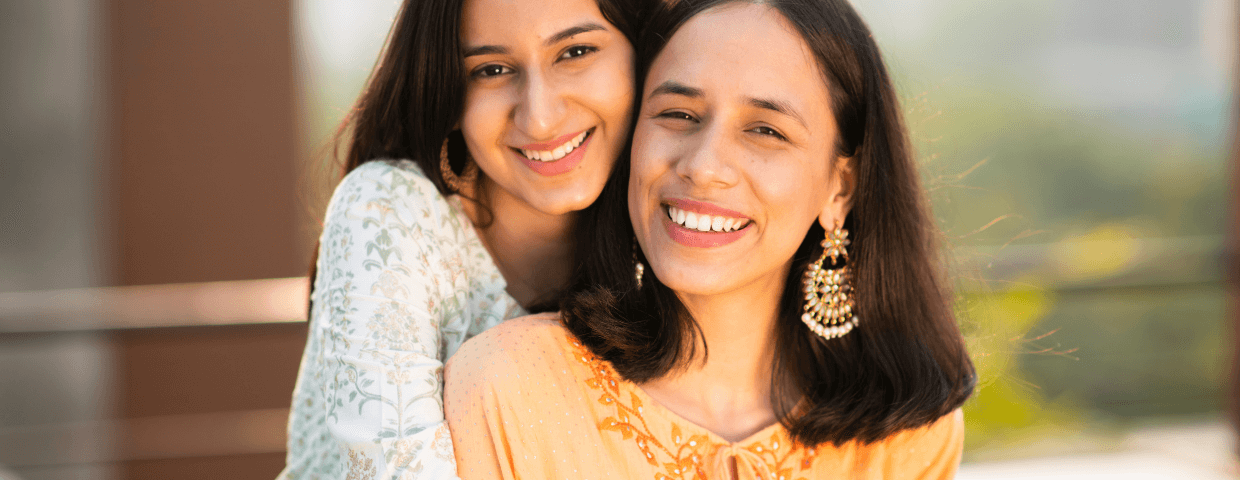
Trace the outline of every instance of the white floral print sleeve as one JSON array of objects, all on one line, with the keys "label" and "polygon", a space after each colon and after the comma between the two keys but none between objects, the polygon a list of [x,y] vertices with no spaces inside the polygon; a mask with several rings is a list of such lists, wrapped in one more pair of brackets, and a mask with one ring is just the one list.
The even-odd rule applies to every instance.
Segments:
[{"label": "white floral print sleeve", "polygon": [[455,459],[442,410],[442,364],[465,340],[502,321],[526,313],[505,291],[506,284],[460,207],[459,198],[444,198],[414,163],[407,161],[373,161],[360,166],[345,177],[333,195],[326,214],[313,289],[308,338],[290,413],[287,464],[279,479],[312,478],[362,480],[418,478],[456,479]]}]

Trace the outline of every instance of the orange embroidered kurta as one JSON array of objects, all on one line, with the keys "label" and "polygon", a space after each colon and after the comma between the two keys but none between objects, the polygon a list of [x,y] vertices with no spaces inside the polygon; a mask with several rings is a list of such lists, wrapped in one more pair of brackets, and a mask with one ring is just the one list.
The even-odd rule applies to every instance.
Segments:
[{"label": "orange embroidered kurta", "polygon": [[828,444],[809,449],[793,443],[783,426],[776,424],[734,444],[670,412],[648,396],[637,386],[619,377],[609,363],[595,356],[562,327],[554,313],[507,321],[466,342],[446,366],[445,411],[456,453],[458,474],[463,479],[644,479],[727,480],[730,476],[730,459],[735,457],[739,479],[952,479],[961,459],[964,420],[958,410],[923,428],[901,432],[869,446],[851,442],[839,447]]}]

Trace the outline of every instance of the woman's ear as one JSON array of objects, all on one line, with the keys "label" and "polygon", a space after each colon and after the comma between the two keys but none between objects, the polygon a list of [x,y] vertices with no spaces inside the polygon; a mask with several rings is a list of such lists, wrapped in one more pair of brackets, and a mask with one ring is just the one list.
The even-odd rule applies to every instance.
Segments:
[{"label": "woman's ear", "polygon": [[820,226],[829,231],[843,224],[845,218],[852,208],[854,194],[856,186],[855,159],[851,157],[838,157],[835,165],[830,174],[829,197],[819,217]]}]

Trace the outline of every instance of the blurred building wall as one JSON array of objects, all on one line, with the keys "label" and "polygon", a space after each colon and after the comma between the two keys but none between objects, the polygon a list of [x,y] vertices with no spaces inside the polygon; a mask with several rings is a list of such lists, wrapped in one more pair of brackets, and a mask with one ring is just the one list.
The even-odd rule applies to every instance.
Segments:
[{"label": "blurred building wall", "polygon": [[[107,0],[105,20],[109,34],[107,75],[112,219],[115,223],[115,283],[129,285],[252,279],[304,275],[310,263],[297,239],[296,103],[290,2],[286,1],[200,0],[157,2],[142,0]],[[165,418],[192,424],[202,414],[252,418],[251,412],[288,407],[305,336],[305,324],[141,329],[114,333],[119,419]],[[273,478],[284,465],[283,449],[237,449],[193,452],[193,433],[172,428],[167,438],[133,438],[135,444],[184,445],[182,457],[134,458],[121,464],[119,476],[132,479]],[[283,422],[261,428],[282,438]],[[246,445],[248,438],[234,438],[233,444]]]},{"label": "blurred building wall", "polygon": [[[137,0],[56,0],[0,3],[0,165],[0,292],[304,276],[310,261],[298,232],[298,145],[291,7],[289,1],[195,0],[160,2]],[[272,478],[283,467],[283,411],[288,405],[305,336],[305,324],[282,324],[74,331],[65,333],[6,333],[0,329],[0,439],[15,439],[35,455],[0,454],[9,464],[0,467],[26,480],[136,478]],[[47,433],[71,432],[72,441],[45,448],[20,442],[23,431]],[[210,442],[195,425],[220,427]]]},{"label": "blurred building wall", "polygon": [[101,135],[100,29],[97,22],[98,6],[94,0],[53,0],[36,2],[0,2],[0,84],[0,147],[0,203],[9,206],[0,211],[0,291],[99,286],[107,275],[106,243],[99,233],[102,193]]},{"label": "blurred building wall", "polygon": [[[100,6],[95,0],[0,1],[0,130],[0,206],[0,269],[0,291],[13,291],[97,286],[107,283],[110,266],[105,222],[100,221],[106,184],[103,175],[101,40],[104,34],[98,21]],[[110,343],[103,334],[86,332],[62,335],[0,336],[0,429],[90,421],[108,417],[114,405],[115,386]],[[17,470],[26,479],[110,479],[116,472],[108,465],[57,465]],[[105,447],[108,439],[98,435],[81,440]]]},{"label": "blurred building wall", "polygon": [[295,247],[296,171],[294,160],[296,145],[291,15],[289,1],[181,1],[111,0],[105,3],[109,35],[109,119],[112,189],[116,228],[116,281],[125,285],[280,277],[305,274],[309,263]]}]

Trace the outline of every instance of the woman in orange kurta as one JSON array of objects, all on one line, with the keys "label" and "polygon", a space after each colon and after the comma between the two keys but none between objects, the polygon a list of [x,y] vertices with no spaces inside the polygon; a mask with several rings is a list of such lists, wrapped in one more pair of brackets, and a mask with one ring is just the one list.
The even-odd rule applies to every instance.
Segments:
[{"label": "woman in orange kurta", "polygon": [[964,431],[959,407],[972,392],[975,376],[938,273],[931,230],[895,94],[873,39],[847,0],[678,0],[661,4],[638,44],[645,80],[631,154],[579,226],[581,244],[595,247],[581,262],[560,313],[510,321],[466,343],[445,369],[445,407],[461,478],[682,479],[951,479],[960,459]]},{"label": "woman in orange kurta", "polygon": [[668,411],[634,384],[617,375],[609,363],[598,358],[563,328],[556,314],[544,314],[504,322],[467,343],[450,362],[449,393],[446,406],[461,479],[732,479],[729,460],[734,457],[739,479],[952,479],[960,460],[963,437],[962,415],[958,410],[922,428],[902,431],[880,442],[864,445],[857,442],[808,448],[795,443],[781,423],[774,424],[733,443]]}]

